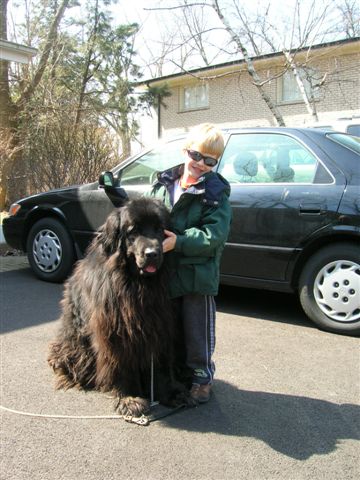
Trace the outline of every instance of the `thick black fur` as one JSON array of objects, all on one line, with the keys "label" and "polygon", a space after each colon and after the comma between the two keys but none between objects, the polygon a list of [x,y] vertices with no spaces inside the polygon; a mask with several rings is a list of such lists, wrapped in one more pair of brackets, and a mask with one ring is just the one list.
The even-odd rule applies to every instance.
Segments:
[{"label": "thick black fur", "polygon": [[57,388],[68,388],[75,387],[116,392],[118,414],[139,416],[149,409],[151,357],[153,358],[155,378],[155,399],[167,405],[176,405],[187,397],[184,388],[174,380],[173,372],[175,329],[171,303],[167,291],[167,276],[163,263],[162,242],[164,237],[163,230],[169,227],[169,213],[161,202],[147,197],[130,201],[124,206],[110,214],[107,220],[90,246],[84,259],[79,262],[66,284],[62,304],[61,328],[55,341],[51,343],[48,361],[57,376]]}]

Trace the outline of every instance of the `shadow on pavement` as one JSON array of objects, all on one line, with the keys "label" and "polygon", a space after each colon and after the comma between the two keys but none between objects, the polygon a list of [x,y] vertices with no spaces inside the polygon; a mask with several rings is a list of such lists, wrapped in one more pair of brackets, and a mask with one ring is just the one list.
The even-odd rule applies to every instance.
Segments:
[{"label": "shadow on pavement", "polygon": [[[37,279],[32,272],[25,257],[0,257],[1,319],[1,332],[5,333],[14,330],[37,325],[53,320],[60,316],[59,303],[63,289],[63,284],[54,284]],[[303,312],[296,295],[283,293],[226,286],[221,286],[218,297],[216,298],[217,310],[220,312],[250,317],[260,321],[267,320],[304,326],[311,328],[316,328]]]},{"label": "shadow on pavement", "polygon": [[63,285],[44,282],[35,278],[31,271],[29,266],[24,265],[22,268],[0,272],[0,319],[0,332],[5,333],[20,329],[38,325],[57,319],[60,315],[59,303],[62,295]]},{"label": "shadow on pavement", "polygon": [[312,328],[316,328],[315,326],[305,314],[302,309],[297,294],[235,287],[220,285],[219,294],[216,298],[217,311],[224,313],[244,316],[254,318],[260,321],[265,321],[267,320]]},{"label": "shadow on pavement", "polygon": [[326,401],[304,397],[257,391],[250,391],[242,390],[224,381],[216,380],[214,386],[214,393],[209,403],[193,409],[189,409],[160,420],[169,427],[183,430],[255,438],[265,442],[273,449],[289,457],[299,460],[304,460],[314,455],[325,455],[335,450],[340,441],[346,439],[360,440],[359,424],[360,406],[349,404],[340,405]]},{"label": "shadow on pavement", "polygon": [[[314,455],[326,455],[335,450],[342,440],[360,440],[359,425],[360,407],[353,404],[337,404],[327,401],[306,397],[267,392],[242,390],[227,382],[215,379],[214,393],[209,403],[200,407],[179,412],[158,422],[170,428],[196,432],[211,433],[246,438],[253,438],[263,441],[274,450],[294,459],[304,460]],[[35,278],[28,267],[24,266],[20,269],[6,271],[0,274],[1,298],[1,332],[7,332],[52,321],[59,317],[60,312],[59,303],[64,285],[43,282]],[[219,311],[250,316],[260,320],[273,320],[281,322],[290,321],[300,325],[311,325],[302,312],[294,295],[239,289],[227,288],[221,292],[217,302]]]}]

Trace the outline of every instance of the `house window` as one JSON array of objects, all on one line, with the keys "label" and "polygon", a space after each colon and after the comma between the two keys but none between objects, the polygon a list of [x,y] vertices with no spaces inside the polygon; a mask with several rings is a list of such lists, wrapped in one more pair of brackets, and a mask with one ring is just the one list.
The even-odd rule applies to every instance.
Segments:
[{"label": "house window", "polygon": [[184,87],[182,91],[181,106],[181,110],[184,111],[205,108],[209,107],[209,91],[208,84],[202,83],[194,86]]},{"label": "house window", "polygon": [[[303,98],[296,80],[295,74],[291,71],[287,71],[281,78],[281,86],[280,101],[285,102],[298,102],[303,100]],[[313,98],[318,99],[319,97],[319,88],[317,85],[320,79],[319,73],[312,69],[300,69],[300,67],[297,71],[304,84],[305,90],[308,95],[309,99]]]}]

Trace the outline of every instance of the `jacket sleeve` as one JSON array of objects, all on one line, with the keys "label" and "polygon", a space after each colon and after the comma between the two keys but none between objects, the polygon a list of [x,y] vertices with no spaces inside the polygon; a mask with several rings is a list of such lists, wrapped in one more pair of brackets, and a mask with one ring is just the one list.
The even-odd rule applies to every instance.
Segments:
[{"label": "jacket sleeve", "polygon": [[231,218],[231,207],[227,193],[223,193],[222,199],[218,206],[214,207],[204,207],[202,222],[200,227],[193,227],[185,230],[183,234],[177,236],[175,251],[179,252],[185,256],[214,256],[217,248],[225,244],[229,233]]}]

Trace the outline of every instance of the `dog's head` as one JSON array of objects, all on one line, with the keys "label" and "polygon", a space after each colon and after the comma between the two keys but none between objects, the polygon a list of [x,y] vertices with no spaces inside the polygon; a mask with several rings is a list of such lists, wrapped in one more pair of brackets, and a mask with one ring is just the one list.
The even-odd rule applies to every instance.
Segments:
[{"label": "dog's head", "polygon": [[144,276],[148,276],[155,275],[159,270],[163,261],[162,243],[164,238],[164,229],[169,228],[169,212],[161,201],[150,198],[140,198],[129,201],[122,207],[111,213],[100,231],[99,241],[102,243],[106,255],[109,256],[119,252],[126,257],[127,262],[132,271]]}]

